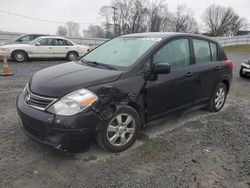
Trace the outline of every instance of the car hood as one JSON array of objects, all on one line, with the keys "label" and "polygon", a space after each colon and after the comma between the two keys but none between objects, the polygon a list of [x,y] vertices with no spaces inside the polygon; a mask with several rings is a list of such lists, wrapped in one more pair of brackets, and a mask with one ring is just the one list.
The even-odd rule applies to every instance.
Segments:
[{"label": "car hood", "polygon": [[34,74],[29,84],[30,90],[35,94],[43,96],[54,97],[61,97],[73,91],[84,88],[88,88],[88,87],[114,81],[119,78],[122,72],[121,71],[109,70],[86,66],[74,62],[66,63],[50,67],[42,70]]},{"label": "car hood", "polygon": [[17,43],[13,41],[8,41],[10,42],[6,42],[0,43],[0,46],[4,45],[15,44]]}]

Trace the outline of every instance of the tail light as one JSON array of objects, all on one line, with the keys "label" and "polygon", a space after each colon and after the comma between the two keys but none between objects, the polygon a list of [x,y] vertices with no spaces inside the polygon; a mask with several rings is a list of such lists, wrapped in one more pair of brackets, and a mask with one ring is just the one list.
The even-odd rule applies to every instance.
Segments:
[{"label": "tail light", "polygon": [[231,60],[226,60],[225,63],[229,69],[233,69],[233,61]]}]

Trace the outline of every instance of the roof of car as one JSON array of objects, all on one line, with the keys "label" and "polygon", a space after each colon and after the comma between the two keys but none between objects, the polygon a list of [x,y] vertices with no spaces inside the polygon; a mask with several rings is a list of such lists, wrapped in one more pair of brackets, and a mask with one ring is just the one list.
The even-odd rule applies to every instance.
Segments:
[{"label": "roof of car", "polygon": [[202,38],[214,41],[216,42],[217,41],[213,39],[213,38],[198,34],[185,33],[177,32],[148,32],[144,33],[139,33],[124,35],[121,37],[154,37],[165,38],[163,39],[175,36],[190,36]]},{"label": "roof of car", "polygon": [[42,36],[48,36],[50,35],[42,34],[24,34],[20,35],[20,37],[33,35]]},{"label": "roof of car", "polygon": [[42,39],[45,38],[50,38],[61,39],[70,41],[71,43],[75,43],[73,41],[67,38],[58,36],[39,36],[41,37],[37,37]]},{"label": "roof of car", "polygon": [[36,35],[45,36],[49,36],[49,34],[25,34],[28,35]]},{"label": "roof of car", "polygon": [[63,37],[57,36],[42,36],[38,38],[52,38],[63,39],[70,40],[68,39]]}]

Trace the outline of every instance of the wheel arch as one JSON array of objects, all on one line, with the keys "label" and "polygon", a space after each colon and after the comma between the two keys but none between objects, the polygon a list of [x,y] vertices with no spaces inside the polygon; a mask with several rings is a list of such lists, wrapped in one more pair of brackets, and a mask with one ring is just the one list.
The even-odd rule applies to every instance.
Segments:
[{"label": "wheel arch", "polygon": [[76,55],[79,56],[79,53],[75,50],[71,50],[67,52],[66,57],[68,57],[68,54],[73,52],[74,53],[78,54]]},{"label": "wheel arch", "polygon": [[131,101],[130,101],[127,105],[134,109],[136,111],[137,111],[140,117],[141,121],[141,127],[142,129],[145,124],[146,120],[145,113],[144,114],[143,110],[139,104],[135,102]]},{"label": "wheel arch", "polygon": [[25,53],[28,59],[28,57],[29,57],[27,52],[25,50],[21,49],[15,49],[17,50],[13,50],[11,53],[11,58],[14,58],[14,54],[19,51],[21,51]]},{"label": "wheel arch", "polygon": [[230,82],[229,81],[225,79],[226,80],[222,80],[221,83],[225,84],[226,88],[227,88],[227,92],[229,92],[230,88]]}]

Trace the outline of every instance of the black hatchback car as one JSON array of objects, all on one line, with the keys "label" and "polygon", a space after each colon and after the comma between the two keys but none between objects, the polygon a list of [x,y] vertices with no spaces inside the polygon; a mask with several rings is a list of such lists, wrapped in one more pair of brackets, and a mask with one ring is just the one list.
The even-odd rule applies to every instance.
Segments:
[{"label": "black hatchback car", "polygon": [[77,61],[63,64],[47,68],[35,73],[18,98],[17,107],[23,129],[31,138],[64,151],[71,151],[81,148],[89,148],[91,142],[95,139],[102,148],[112,152],[120,152],[127,149],[135,142],[140,131],[145,125],[154,120],[164,117],[173,112],[179,112],[206,107],[213,112],[220,111],[225,103],[230,86],[233,65],[232,61],[228,60],[223,50],[217,42],[207,37],[198,35],[177,33],[142,33],[118,37],[103,44],[87,54]]}]

